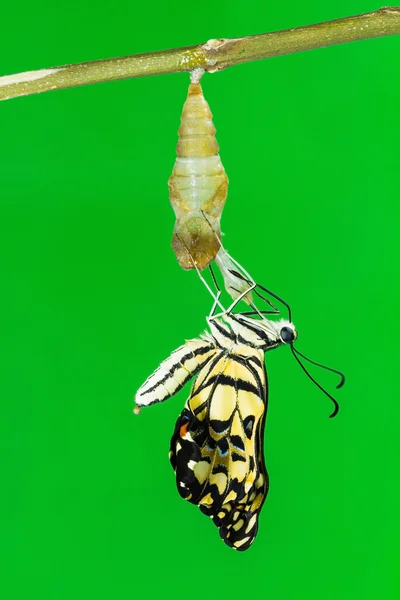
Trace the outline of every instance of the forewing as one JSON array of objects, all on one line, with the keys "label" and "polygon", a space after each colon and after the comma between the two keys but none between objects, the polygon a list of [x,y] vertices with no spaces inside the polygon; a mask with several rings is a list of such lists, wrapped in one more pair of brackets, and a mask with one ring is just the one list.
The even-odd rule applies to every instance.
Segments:
[{"label": "forewing", "polygon": [[215,348],[210,341],[193,339],[188,341],[182,346],[173,352],[156,370],[145,382],[136,393],[135,399],[137,406],[147,406],[159,402],[165,401],[180,390],[186,382],[190,379],[211,359],[215,352]]},{"label": "forewing", "polygon": [[171,462],[176,473],[178,490],[182,497],[200,506],[201,510],[210,517],[219,528],[222,539],[230,546],[240,550],[246,550],[254,539],[258,529],[257,520],[268,489],[268,478],[264,462],[263,445],[263,432],[267,401],[267,384],[262,351],[242,347],[234,354],[217,354],[199,373],[184,411],[179,417],[171,443]]}]

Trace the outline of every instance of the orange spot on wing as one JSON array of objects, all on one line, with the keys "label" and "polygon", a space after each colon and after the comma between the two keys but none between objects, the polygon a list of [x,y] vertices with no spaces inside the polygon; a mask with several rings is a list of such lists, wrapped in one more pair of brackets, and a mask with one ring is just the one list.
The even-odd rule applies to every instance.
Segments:
[{"label": "orange spot on wing", "polygon": [[185,424],[180,427],[180,437],[182,438],[186,437],[185,436],[188,432],[188,427],[189,423],[187,421]]}]

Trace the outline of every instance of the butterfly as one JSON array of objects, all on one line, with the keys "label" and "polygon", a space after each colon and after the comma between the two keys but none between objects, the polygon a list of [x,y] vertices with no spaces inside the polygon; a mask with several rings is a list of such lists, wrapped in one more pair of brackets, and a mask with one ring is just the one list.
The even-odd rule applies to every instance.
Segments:
[{"label": "butterfly", "polygon": [[[177,488],[181,497],[199,506],[201,511],[212,519],[225,543],[236,550],[243,551],[248,549],[256,537],[260,512],[269,489],[269,480],[264,457],[264,431],[268,400],[268,381],[264,359],[265,353],[282,345],[289,345],[295,358],[312,381],[333,401],[335,408],[330,417],[336,416],[339,407],[335,399],[318,384],[305,368],[299,356],[316,365],[339,374],[342,379],[337,388],[344,384],[344,377],[340,372],[310,360],[293,347],[298,334],[291,320],[291,311],[287,303],[262,286],[254,286],[266,292],[285,304],[289,311],[289,320],[272,321],[264,317],[272,311],[256,311],[261,319],[254,318],[252,313],[232,313],[232,307],[236,306],[240,296],[227,311],[213,316],[218,296],[208,320],[209,330],[196,339],[189,340],[169,356],[143,384],[136,394],[136,412],[142,407],[165,401],[177,393],[190,379],[195,378],[188,400],[176,423],[170,446],[170,461],[175,473]],[[239,273],[232,271],[233,276],[243,279]]]}]

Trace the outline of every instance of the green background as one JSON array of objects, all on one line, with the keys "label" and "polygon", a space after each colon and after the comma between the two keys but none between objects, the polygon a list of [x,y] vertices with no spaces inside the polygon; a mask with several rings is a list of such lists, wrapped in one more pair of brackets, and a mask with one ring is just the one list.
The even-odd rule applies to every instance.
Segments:
[{"label": "green background", "polygon": [[[347,373],[347,385],[336,393],[342,408],[336,420],[327,419],[332,405],[301,371],[286,348],[268,354],[270,398],[265,446],[271,486],[255,544],[246,553],[235,553],[220,541],[217,530],[195,507],[179,499],[168,457],[169,439],[190,387],[168,402],[132,416],[133,393],[172,350],[204,329],[210,300],[194,273],[181,271],[170,247],[173,223],[166,182],[173,167],[180,114],[187,91],[188,75],[180,74],[102,84],[13,100],[0,104],[1,136],[0,152],[1,344],[1,566],[7,598],[40,600],[222,597],[248,598],[255,594],[272,600],[397,598],[399,591],[399,399],[398,395],[399,333],[396,311],[399,305],[399,164],[400,38],[382,38],[244,65],[204,77],[203,88],[213,113],[223,161],[231,183],[222,223],[226,248],[259,280],[291,302],[301,351]],[[199,43],[215,37],[233,37],[302,25],[377,9],[376,2],[217,2],[71,2],[58,4],[50,1],[9,3],[1,7],[0,69],[6,74],[68,63]],[[336,378],[320,371],[317,378],[332,391]]]}]

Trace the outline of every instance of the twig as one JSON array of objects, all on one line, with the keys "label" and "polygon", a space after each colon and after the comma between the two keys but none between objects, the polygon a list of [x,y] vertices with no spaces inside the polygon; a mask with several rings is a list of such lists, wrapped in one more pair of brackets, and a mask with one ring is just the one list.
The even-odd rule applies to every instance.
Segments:
[{"label": "twig", "polygon": [[400,7],[384,7],[377,11],[360,15],[298,28],[234,39],[224,39],[210,40],[204,44],[182,48],[90,62],[22,73],[15,75],[0,77],[0,100],[65,88],[120,79],[188,71],[199,67],[209,72],[215,72],[237,64],[348,42],[384,36],[400,34]]}]

